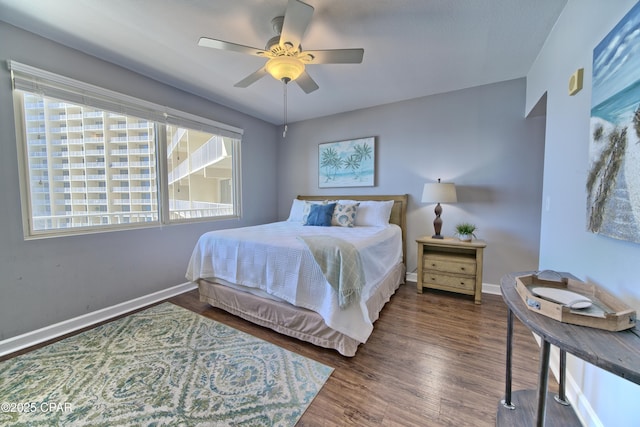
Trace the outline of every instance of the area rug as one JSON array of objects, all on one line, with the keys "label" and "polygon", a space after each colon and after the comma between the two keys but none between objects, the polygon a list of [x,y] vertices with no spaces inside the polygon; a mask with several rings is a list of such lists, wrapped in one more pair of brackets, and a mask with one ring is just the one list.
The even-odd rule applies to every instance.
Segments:
[{"label": "area rug", "polygon": [[170,303],[164,303],[103,325],[31,352],[0,363],[0,426],[126,426],[133,425],[156,426],[294,426],[331,374],[334,369]]}]

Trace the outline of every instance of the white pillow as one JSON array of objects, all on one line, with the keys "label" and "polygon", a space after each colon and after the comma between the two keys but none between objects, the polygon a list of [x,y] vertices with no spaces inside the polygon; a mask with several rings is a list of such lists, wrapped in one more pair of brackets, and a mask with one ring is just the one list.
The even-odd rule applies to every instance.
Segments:
[{"label": "white pillow", "polygon": [[[364,201],[360,202],[357,211],[355,223],[356,226],[383,226],[388,225],[392,208],[394,204],[393,199],[388,201]],[[341,204],[348,201],[340,201]]]},{"label": "white pillow", "polygon": [[310,211],[311,204],[325,204],[328,202],[326,200],[322,201],[308,201],[297,199],[293,199],[289,217],[287,220],[289,222],[296,222],[305,223],[307,219],[308,215]]},{"label": "white pillow", "polygon": [[292,206],[291,204],[290,214],[287,221],[292,222],[302,222],[304,206],[304,201],[299,199],[293,199]]}]

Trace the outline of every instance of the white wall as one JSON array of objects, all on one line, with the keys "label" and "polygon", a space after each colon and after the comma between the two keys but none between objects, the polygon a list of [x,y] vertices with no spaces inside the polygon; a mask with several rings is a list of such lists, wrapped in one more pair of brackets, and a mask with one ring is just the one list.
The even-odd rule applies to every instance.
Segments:
[{"label": "white wall", "polygon": [[[409,272],[416,270],[416,237],[433,234],[434,205],[423,205],[420,200],[424,183],[440,179],[457,183],[459,204],[443,206],[443,235],[453,235],[455,223],[467,220],[478,225],[477,237],[487,240],[484,269],[484,283],[499,284],[501,276],[508,272],[536,269],[538,258],[544,140],[544,120],[540,118],[524,119],[525,80],[519,79],[340,114],[333,116],[291,124],[285,139],[280,142],[278,154],[280,172],[278,176],[279,218],[286,219],[293,198],[299,194],[409,194],[407,267]],[[318,189],[318,143],[368,136],[376,136],[376,187]]]},{"label": "white wall", "polygon": [[[547,96],[547,114],[543,206],[541,227],[540,268],[567,271],[583,279],[604,287],[640,311],[640,284],[638,280],[638,261],[640,257],[640,245],[596,235],[586,231],[586,181],[588,165],[589,125],[591,102],[592,55],[594,48],[631,8],[637,2],[633,0],[604,1],[600,0],[570,0],[527,77],[527,92],[526,107],[528,112],[546,92]],[[568,356],[569,375],[583,395],[576,396],[580,413],[590,423],[615,427],[640,425],[640,386],[630,383],[574,358]],[[584,68],[584,89],[575,96],[568,96],[568,82],[571,74],[578,68]]]},{"label": "white wall", "polygon": [[[0,341],[18,335],[183,283],[188,260],[197,239],[203,232],[214,229],[256,224],[275,220],[277,216],[276,195],[276,131],[275,126],[170,87],[18,29],[0,21]],[[7,58],[163,105],[243,128],[245,132],[242,143],[243,199],[244,215],[242,220],[234,220],[170,226],[78,236],[27,241],[23,241],[13,108],[10,77],[6,64]]]}]

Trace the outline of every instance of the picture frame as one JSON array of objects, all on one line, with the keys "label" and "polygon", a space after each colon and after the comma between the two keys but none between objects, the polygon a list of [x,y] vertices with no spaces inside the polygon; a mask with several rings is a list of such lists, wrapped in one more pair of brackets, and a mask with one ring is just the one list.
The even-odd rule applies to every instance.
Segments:
[{"label": "picture frame", "polygon": [[375,137],[359,138],[333,142],[319,143],[318,148],[318,188],[355,187],[375,186]]}]

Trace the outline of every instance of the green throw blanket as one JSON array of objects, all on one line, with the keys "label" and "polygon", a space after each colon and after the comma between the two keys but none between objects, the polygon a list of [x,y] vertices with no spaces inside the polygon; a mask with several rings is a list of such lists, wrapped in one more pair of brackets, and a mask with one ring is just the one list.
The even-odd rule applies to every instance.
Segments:
[{"label": "green throw blanket", "polygon": [[355,246],[348,242],[338,238],[327,236],[299,236],[299,239],[306,244],[330,285],[337,291],[340,308],[345,308],[354,301],[358,300],[364,285],[364,272],[359,254]]}]

